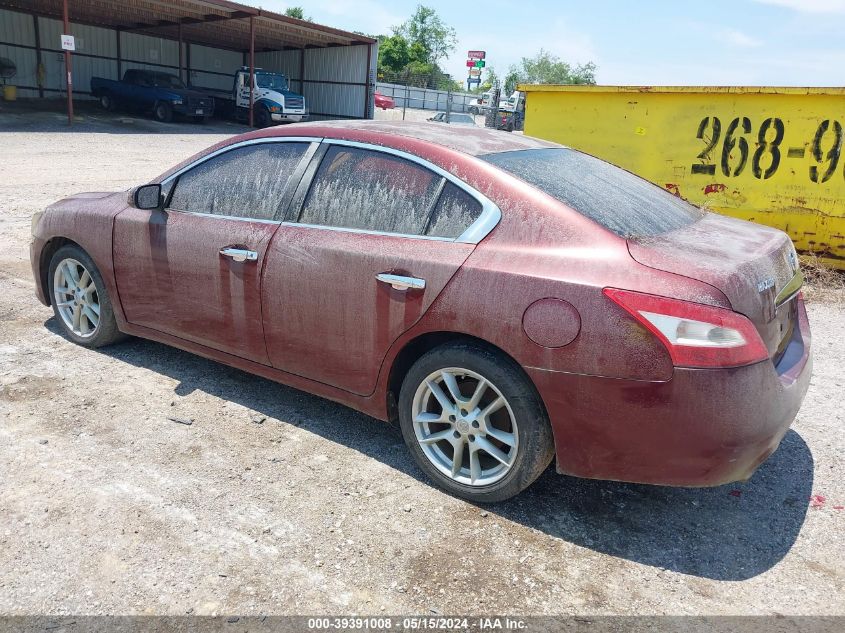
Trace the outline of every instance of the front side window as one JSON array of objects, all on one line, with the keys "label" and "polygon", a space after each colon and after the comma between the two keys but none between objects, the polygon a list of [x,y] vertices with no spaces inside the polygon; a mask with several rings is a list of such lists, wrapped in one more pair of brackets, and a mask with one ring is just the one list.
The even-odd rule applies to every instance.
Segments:
[{"label": "front side window", "polygon": [[273,220],[279,210],[290,177],[310,144],[303,142],[282,142],[278,143],[264,143],[237,148],[210,159],[180,175],[172,190],[168,205],[169,209],[188,212],[255,219]]},{"label": "front side window", "polygon": [[333,145],[326,152],[312,183],[299,218],[299,223],[413,235],[420,235],[424,232],[440,186],[442,178],[431,171],[415,163],[383,152]]}]

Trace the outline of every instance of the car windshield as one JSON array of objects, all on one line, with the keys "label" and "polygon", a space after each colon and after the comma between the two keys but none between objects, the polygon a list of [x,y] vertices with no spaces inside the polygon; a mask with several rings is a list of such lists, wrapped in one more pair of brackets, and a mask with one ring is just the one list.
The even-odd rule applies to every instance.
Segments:
[{"label": "car windshield", "polygon": [[258,73],[256,76],[257,87],[264,88],[280,92],[287,90],[287,80],[285,76],[277,74],[263,73]]},{"label": "car windshield", "polygon": [[567,148],[548,148],[505,152],[483,155],[480,158],[524,180],[618,235],[625,238],[653,236],[674,230],[693,223],[704,215],[704,211],[657,186],[627,171],[587,154]]},{"label": "car windshield", "polygon": [[165,73],[151,73],[153,86],[176,89],[185,89],[186,87],[183,81],[179,77]]}]

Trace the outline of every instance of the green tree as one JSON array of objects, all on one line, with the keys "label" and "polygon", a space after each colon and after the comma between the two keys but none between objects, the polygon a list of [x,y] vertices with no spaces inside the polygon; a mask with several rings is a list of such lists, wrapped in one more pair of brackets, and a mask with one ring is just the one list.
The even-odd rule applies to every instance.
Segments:
[{"label": "green tree", "polygon": [[410,48],[406,39],[400,35],[379,37],[378,64],[379,73],[398,73],[404,70],[407,65],[411,62],[411,57]]},{"label": "green tree", "polygon": [[530,58],[523,57],[518,65],[512,65],[504,79],[504,89],[506,94],[512,92],[518,83],[543,84],[595,84],[596,65],[592,62],[575,66],[563,61],[558,57],[547,51],[541,49],[538,54]]},{"label": "green tree", "polygon": [[285,16],[303,20],[311,21],[311,17],[305,17],[303,8],[298,6],[294,7],[289,7],[285,10],[284,14]]},{"label": "green tree", "polygon": [[455,29],[444,23],[442,19],[433,8],[422,5],[418,5],[413,15],[401,25],[394,28],[395,34],[403,36],[409,43],[412,50],[416,47],[416,51],[411,57],[416,60],[436,64],[455,50],[457,43],[457,37]]}]

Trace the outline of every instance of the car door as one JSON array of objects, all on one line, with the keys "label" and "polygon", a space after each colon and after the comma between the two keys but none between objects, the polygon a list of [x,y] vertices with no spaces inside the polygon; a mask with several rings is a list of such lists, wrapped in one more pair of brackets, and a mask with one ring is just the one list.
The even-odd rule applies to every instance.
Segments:
[{"label": "car door", "polygon": [[269,243],[279,226],[281,210],[285,208],[308,160],[318,145],[310,139],[291,141],[273,139],[260,142],[249,142],[219,151],[180,171],[162,184],[166,196],[165,209],[152,211],[129,208],[116,215],[113,241],[116,282],[127,321],[260,363],[269,364],[263,332],[260,295],[261,273]]},{"label": "car door", "polygon": [[271,364],[277,368],[361,395],[372,394],[386,351],[399,336],[418,321],[473,250],[476,243],[494,227],[501,213],[491,202],[444,171],[402,152],[344,141],[325,141],[294,199],[289,220],[283,223],[267,252],[262,297],[265,332]]}]

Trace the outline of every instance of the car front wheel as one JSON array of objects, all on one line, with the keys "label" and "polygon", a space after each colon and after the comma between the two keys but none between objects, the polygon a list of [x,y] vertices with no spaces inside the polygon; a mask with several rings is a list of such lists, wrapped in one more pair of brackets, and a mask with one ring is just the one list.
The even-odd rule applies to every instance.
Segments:
[{"label": "car front wheel", "polygon": [[400,393],[399,414],[403,437],[418,465],[438,485],[454,495],[476,502],[496,502],[512,497],[528,487],[548,466],[555,454],[552,433],[544,408],[533,386],[518,365],[502,354],[472,342],[440,346],[428,352],[414,364],[404,379]]},{"label": "car front wheel", "polygon": [[173,118],[173,111],[171,105],[165,102],[158,102],[155,106],[153,112],[156,120],[162,122],[170,122]]},{"label": "car front wheel", "polygon": [[114,99],[111,95],[107,94],[100,95],[100,101],[101,107],[107,111],[111,112],[116,110],[116,104]]},{"label": "car front wheel", "polygon": [[93,348],[101,347],[115,342],[123,338],[117,327],[113,309],[102,278],[93,261],[82,249],[74,245],[68,245],[59,249],[51,259],[48,278],[51,301],[55,317],[65,335],[73,341],[83,346]]}]

